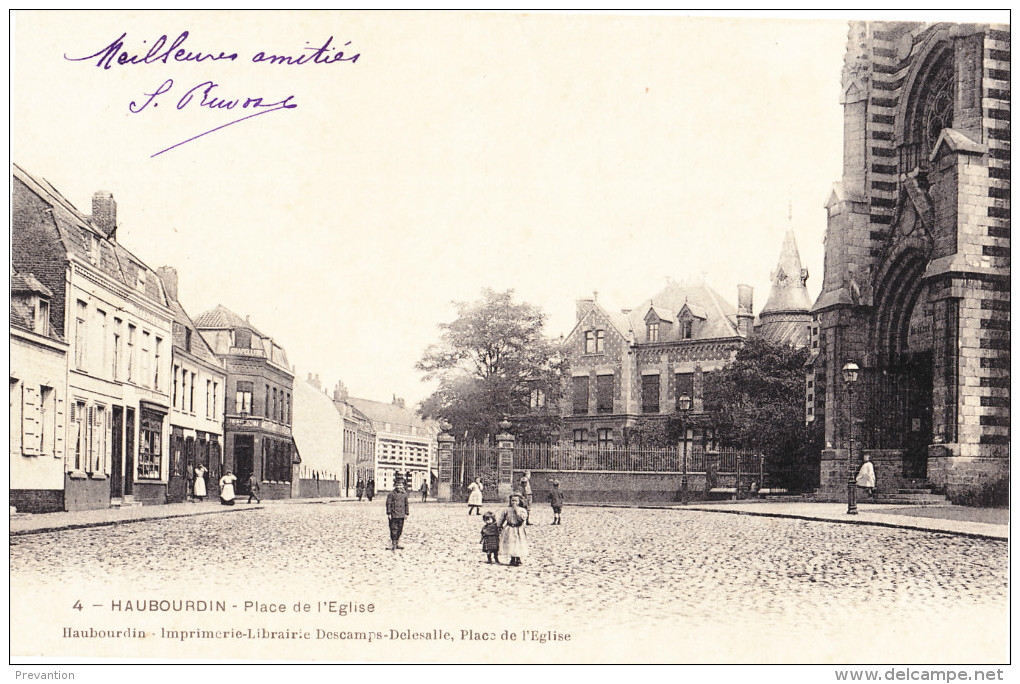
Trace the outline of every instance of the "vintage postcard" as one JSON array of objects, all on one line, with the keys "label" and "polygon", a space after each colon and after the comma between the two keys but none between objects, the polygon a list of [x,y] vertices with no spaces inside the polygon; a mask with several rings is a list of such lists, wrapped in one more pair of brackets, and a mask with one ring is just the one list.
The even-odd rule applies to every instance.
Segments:
[{"label": "vintage postcard", "polygon": [[18,11],[11,16],[10,656],[20,678],[79,662],[822,664],[825,678],[930,679],[945,676],[999,679],[1009,658],[1008,499],[1010,447],[1010,29],[1008,13],[948,16],[334,11]]}]

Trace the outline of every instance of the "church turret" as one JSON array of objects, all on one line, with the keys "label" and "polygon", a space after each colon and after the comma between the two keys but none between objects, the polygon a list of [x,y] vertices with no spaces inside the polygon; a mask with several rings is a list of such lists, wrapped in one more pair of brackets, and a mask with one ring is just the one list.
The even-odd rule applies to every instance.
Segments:
[{"label": "church turret", "polygon": [[771,287],[767,301],[759,316],[761,335],[773,341],[803,346],[808,343],[808,326],[811,320],[810,308],[812,304],[806,288],[808,270],[802,266],[793,230],[787,231],[776,267],[771,274]]}]

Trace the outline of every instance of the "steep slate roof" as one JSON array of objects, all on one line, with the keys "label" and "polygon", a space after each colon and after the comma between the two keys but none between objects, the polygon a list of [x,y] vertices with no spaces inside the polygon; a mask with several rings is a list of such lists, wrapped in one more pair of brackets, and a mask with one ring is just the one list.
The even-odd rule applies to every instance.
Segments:
[{"label": "steep slate roof", "polygon": [[219,303],[216,307],[200,314],[194,319],[194,323],[198,328],[207,329],[234,329],[238,328],[247,329],[251,331],[260,337],[267,337],[252,325],[246,319],[231,311]]},{"label": "steep slate roof", "polygon": [[418,427],[423,429],[428,427],[425,421],[413,410],[401,407],[392,403],[349,397],[347,401],[357,410],[361,411],[373,424],[388,423],[394,425],[404,425]]},{"label": "steep slate roof", "polygon": [[759,314],[767,318],[770,313],[786,312],[809,313],[812,304],[805,285],[806,274],[802,278],[802,265],[792,229],[787,231],[776,268],[771,275],[772,284],[767,302]]},{"label": "steep slate roof", "polygon": [[[132,254],[116,241],[111,241],[103,232],[92,225],[90,218],[81,212],[44,179],[34,177],[14,163],[14,176],[50,206],[58,237],[65,251],[87,262],[96,258],[94,265],[99,270],[133,290],[137,291],[138,274],[145,274],[143,292],[149,299],[162,306],[166,306],[167,302],[155,271],[146,266],[142,260]],[[91,248],[94,243],[98,248],[94,255]]]},{"label": "steep slate roof", "polygon": [[[686,303],[693,312],[704,313],[704,320],[695,327],[693,339],[697,340],[739,336],[735,324],[736,308],[707,285],[687,286],[671,281],[665,288],[633,309],[627,316],[629,326],[634,332],[636,343],[647,343],[647,333],[644,318],[648,311],[653,305],[656,310],[663,309],[678,314]],[[660,332],[660,343],[679,340],[680,329],[672,329]]]},{"label": "steep slate roof", "polygon": [[194,324],[197,329],[207,330],[214,329],[249,329],[256,337],[268,360],[290,371],[290,367],[285,349],[273,341],[272,337],[261,332],[244,319],[221,304],[210,310],[198,315],[194,320]]},{"label": "steep slate roof", "polygon": [[185,340],[183,334],[183,329],[190,329],[192,333],[191,338],[191,350],[186,352],[200,359],[221,367],[223,365],[203,337],[198,331],[194,323],[177,300],[170,299],[170,305],[174,313],[174,323],[181,325],[181,331],[175,324],[173,334],[173,343],[175,347],[185,350]]},{"label": "steep slate roof", "polygon": [[30,273],[13,273],[11,280],[11,293],[17,293],[24,292],[41,294],[47,297],[53,297],[53,292]]}]

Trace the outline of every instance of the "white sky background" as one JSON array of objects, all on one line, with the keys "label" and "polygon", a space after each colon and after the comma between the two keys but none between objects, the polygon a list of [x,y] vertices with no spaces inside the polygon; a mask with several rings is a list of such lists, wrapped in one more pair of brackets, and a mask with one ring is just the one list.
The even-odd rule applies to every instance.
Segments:
[{"label": "white sky background", "polygon": [[[328,388],[341,378],[355,396],[388,401],[394,393],[414,404],[430,391],[412,366],[438,334],[435,323],[453,319],[451,300],[475,300],[483,287],[508,288],[548,312],[550,334],[568,333],[574,323],[574,301],[596,290],[607,309],[635,306],[673,280],[701,277],[734,304],[738,281],[753,284],[756,314],[765,301],[792,205],[793,223],[813,298],[821,283],[826,198],[841,173],[842,117],[838,91],[848,23],[844,20],[723,19],[650,16],[350,13],[16,13],[13,29],[12,158],[31,173],[46,178],[87,215],[94,190],[112,191],[118,204],[119,241],[151,266],[174,265],[180,273],[179,299],[193,317],[221,302],[284,345],[300,379],[317,372]],[[170,42],[186,29],[188,51],[239,53],[237,61],[99,67],[63,58],[93,54],[125,32],[124,50],[143,55],[161,34]],[[291,94],[298,108],[260,115],[151,158],[159,150],[242,116],[245,112],[174,106],[186,90],[208,79],[220,84],[214,95],[278,101]],[[278,66],[250,62],[255,52],[295,55],[329,38],[360,58],[353,64]],[[127,110],[169,78],[175,86],[142,113]]]}]

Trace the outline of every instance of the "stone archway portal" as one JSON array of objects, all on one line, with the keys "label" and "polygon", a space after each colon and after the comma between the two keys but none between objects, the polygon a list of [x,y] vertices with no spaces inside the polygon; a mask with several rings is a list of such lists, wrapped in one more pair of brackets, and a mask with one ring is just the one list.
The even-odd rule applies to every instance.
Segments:
[{"label": "stone archway portal", "polygon": [[879,307],[877,348],[878,358],[876,397],[872,407],[872,444],[877,448],[898,450],[902,453],[903,477],[922,478],[927,477],[927,450],[932,438],[934,316],[926,285],[921,281],[925,264],[919,255],[904,255],[897,266],[887,274]]}]

